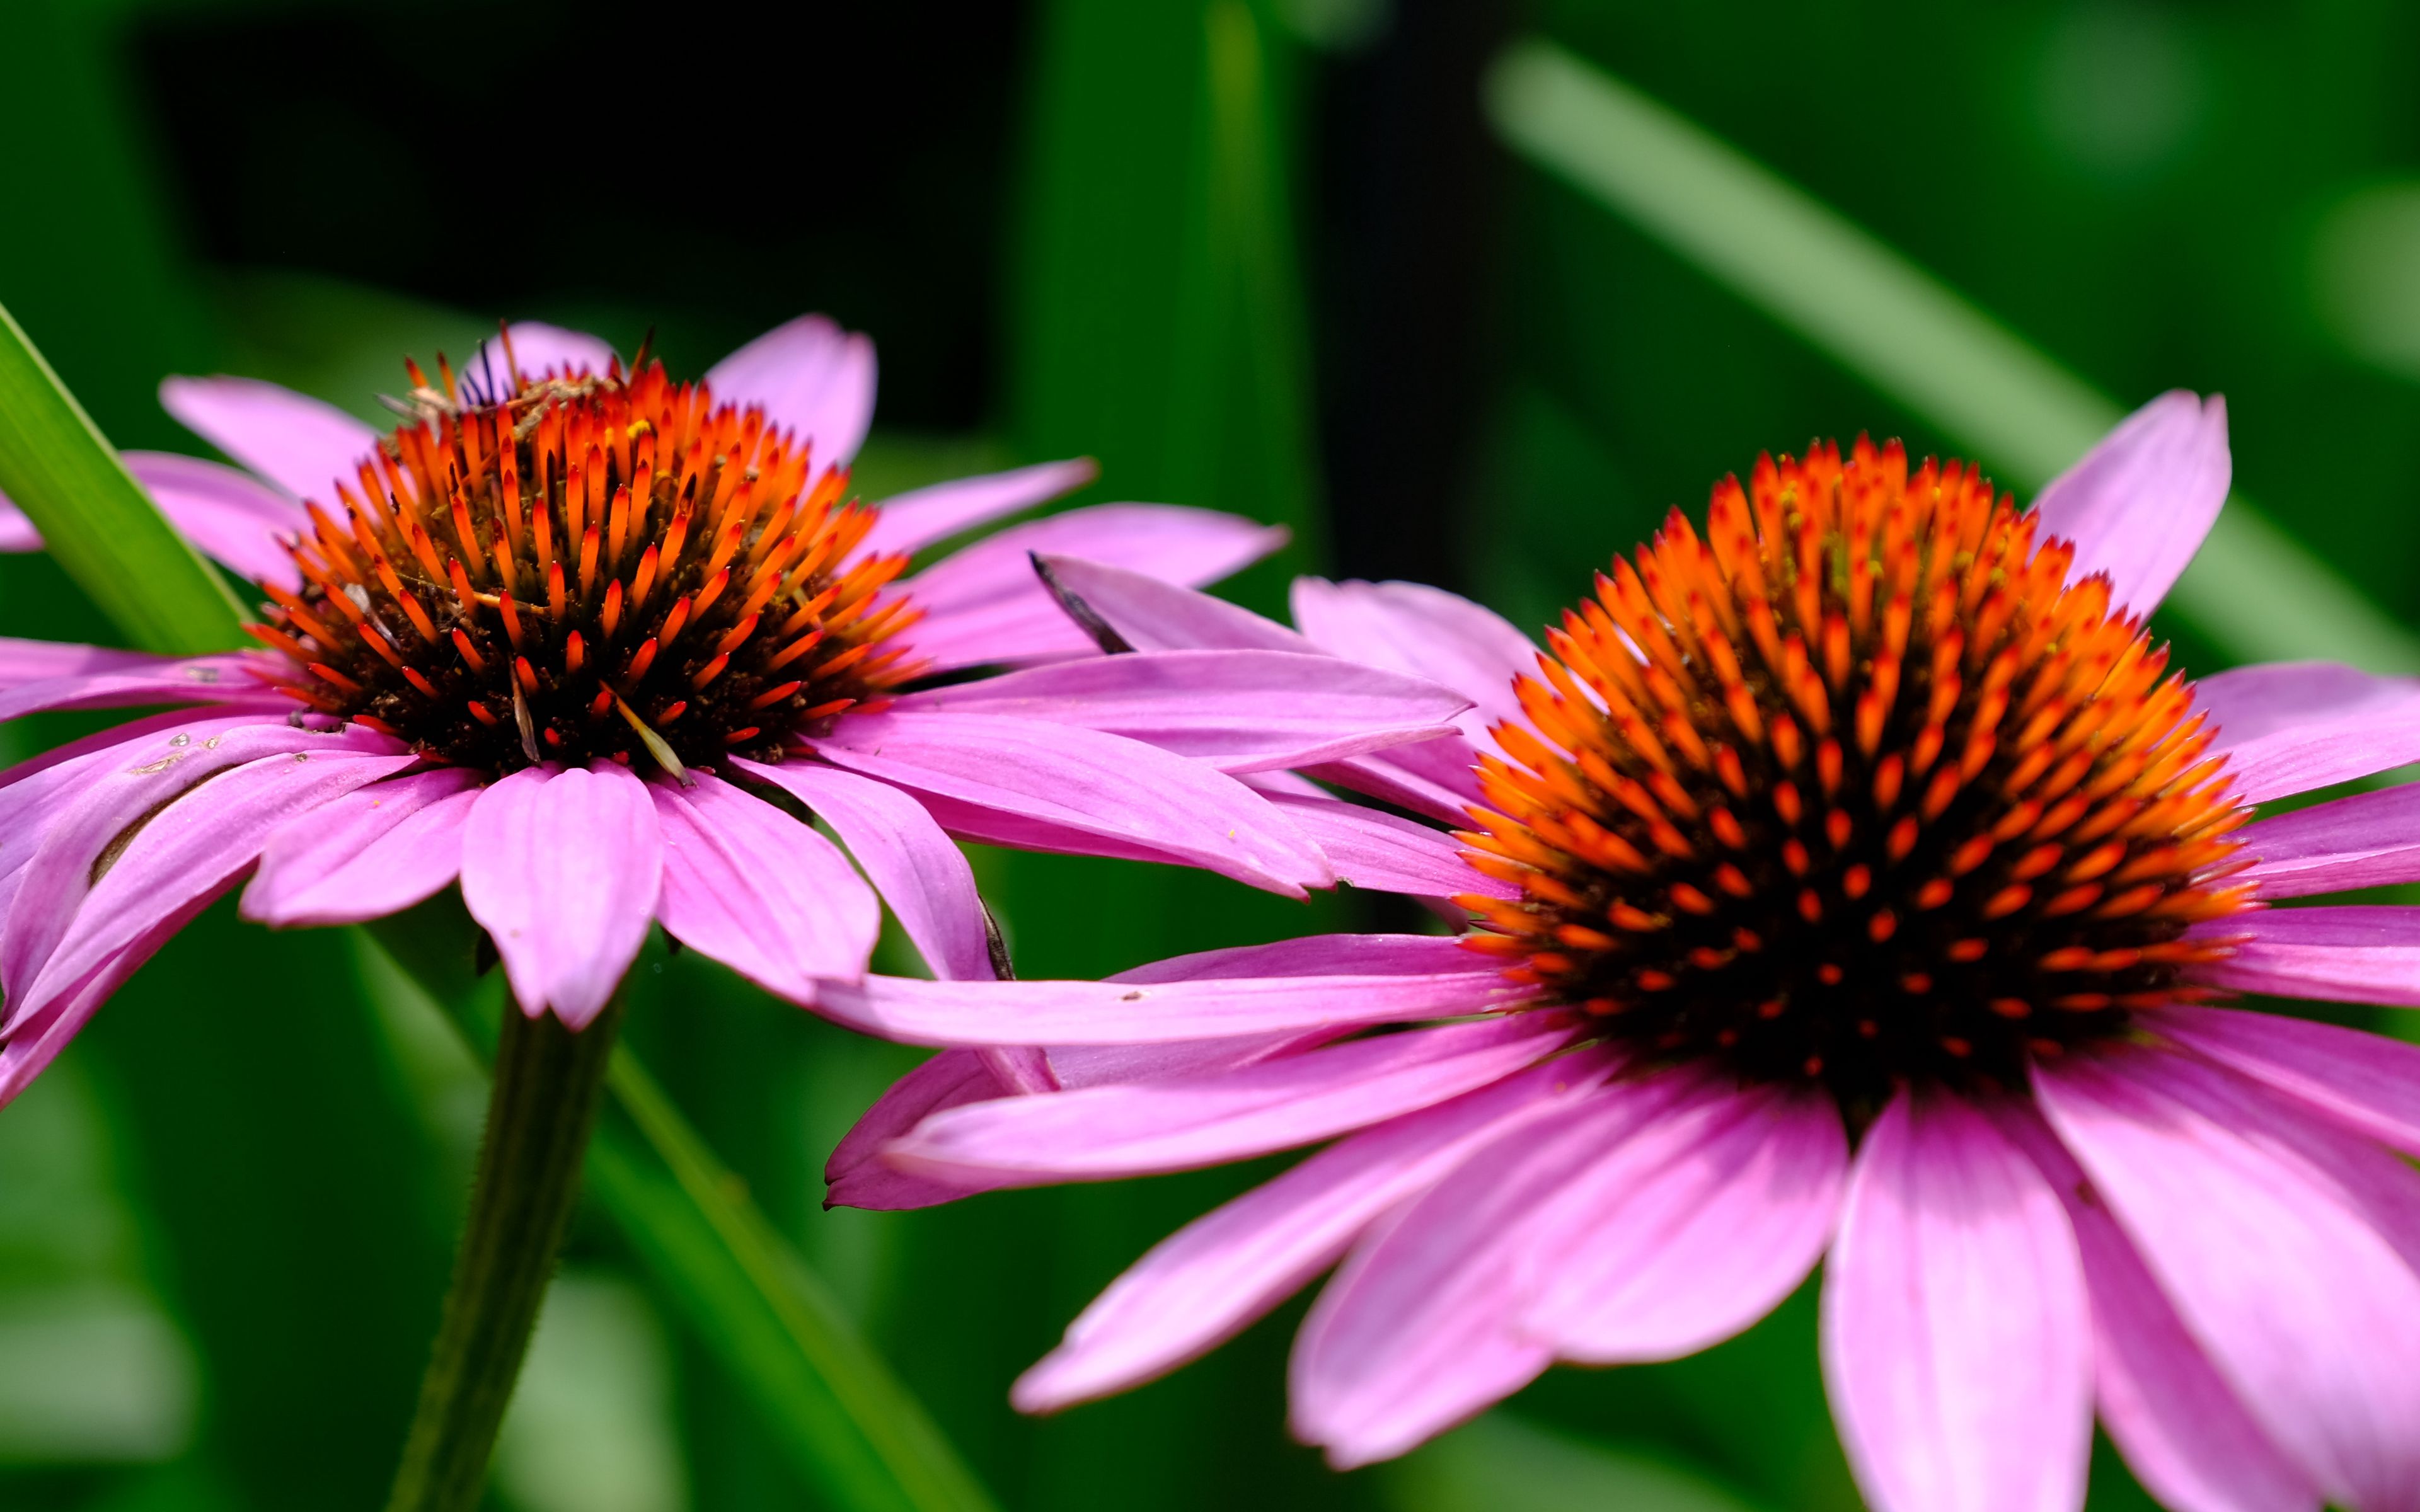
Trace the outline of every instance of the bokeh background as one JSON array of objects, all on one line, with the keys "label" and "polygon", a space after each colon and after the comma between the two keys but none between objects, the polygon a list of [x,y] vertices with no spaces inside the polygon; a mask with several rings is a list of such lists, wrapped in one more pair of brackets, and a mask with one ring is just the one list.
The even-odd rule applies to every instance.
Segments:
[{"label": "bokeh background", "polygon": [[[235,371],[287,382],[373,418],[405,352],[464,351],[504,315],[584,326],[692,374],[757,331],[811,308],[874,334],[883,365],[876,432],[857,475],[869,497],[970,468],[1090,453],[1104,471],[1091,495],[1210,504],[1292,525],[1295,547],[1229,590],[1272,610],[1294,571],[1435,580],[1534,625],[1586,587],[1588,572],[1759,452],[1868,430],[1944,454],[1975,446],[1504,141],[1480,101],[1489,64],[1516,38],[1547,37],[1796,183],[2124,405],[2178,384],[2228,394],[2240,487],[2397,622],[2419,611],[2420,10],[2407,4],[1794,3],[1451,0],[1068,0],[753,9],[621,0],[14,0],[0,8],[0,295],[117,443],[199,451],[153,398],[162,374]],[[223,906],[161,955],[0,1124],[0,1506],[128,1512],[373,1506],[391,1470],[442,1290],[484,1099],[478,1073],[444,1019],[362,939],[243,930]],[[1266,1170],[1001,1196],[917,1215],[820,1211],[822,1154],[914,1053],[850,1039],[696,961],[646,957],[629,1030],[693,1119],[1008,1508],[1713,1509],[1855,1506],[1815,1368],[1811,1290],[1744,1337],[1677,1365],[1551,1375],[1500,1411],[1398,1464],[1336,1477],[1283,1431],[1282,1366],[1298,1304],[1205,1362],[1132,1396],[1037,1423],[1006,1409],[1005,1386],[1102,1285],[1160,1236]],[[737,1389],[685,1334],[613,1228],[590,1215],[577,1232],[500,1452],[494,1504],[525,1512],[732,1512],[817,1504]],[[1100,974],[1171,952],[1397,918],[1366,897],[1290,905],[1203,876],[988,853],[979,857],[1024,975]],[[47,562],[0,558],[0,634],[108,640],[105,625]],[[2096,1508],[2149,1504],[2103,1444],[2092,1468]],[[0,728],[8,759],[89,728],[64,717]],[[2161,626],[2205,671],[2237,642],[2182,617]]]}]

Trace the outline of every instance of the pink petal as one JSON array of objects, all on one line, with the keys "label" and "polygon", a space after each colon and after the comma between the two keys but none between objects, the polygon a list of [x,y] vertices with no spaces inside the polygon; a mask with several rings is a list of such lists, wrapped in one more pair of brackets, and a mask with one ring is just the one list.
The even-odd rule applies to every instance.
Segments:
[{"label": "pink petal", "polygon": [[1109,1179],[1216,1165],[1322,1140],[1437,1103],[1500,1079],[1558,1049],[1571,1039],[1571,1022],[1554,1013],[1519,1015],[1365,1039],[1210,1075],[1002,1099],[935,1115],[889,1149],[888,1159],[904,1169],[945,1179],[1002,1176],[1012,1184]]},{"label": "pink petal", "polygon": [[1526,1384],[1551,1362],[1552,1349],[1517,1331],[1524,1262],[1543,1209],[1606,1145],[1653,1114],[1659,1101],[1630,1084],[1606,1088],[1498,1137],[1411,1203],[1399,1219],[1362,1242],[1312,1307],[1297,1339],[1290,1371],[1293,1422],[1297,1436],[1326,1447],[1330,1463],[1342,1470],[1399,1455]]},{"label": "pink petal", "polygon": [[167,659],[150,654],[74,643],[0,637],[0,690],[11,690],[27,685],[67,678],[81,678],[112,673],[141,672],[159,667]]},{"label": "pink petal", "polygon": [[1437,830],[1374,810],[1323,796],[1271,792],[1267,798],[1321,848],[1340,881],[1365,889],[1449,898],[1468,892],[1501,898],[1518,897],[1518,888],[1477,872],[1461,858],[1462,844]]},{"label": "pink petal", "polygon": [[1098,473],[1098,465],[1087,457],[947,481],[893,496],[880,502],[876,519],[852,555],[863,557],[894,553],[911,553],[977,525],[1044,503],[1093,482]]},{"label": "pink petal", "polygon": [[[227,773],[263,758],[277,758],[293,769],[277,776],[310,785],[340,756],[391,756],[401,748],[395,741],[354,728],[331,735],[265,719],[226,726],[194,720],[107,748],[107,754],[85,767],[72,793],[40,830],[39,843],[24,865],[24,878],[0,938],[0,989],[13,1019],[32,1011],[34,989],[94,889],[93,873],[114,848],[161,824],[184,796],[201,800],[164,833],[184,837],[196,823],[207,819]],[[256,779],[245,788],[271,805],[282,782]],[[265,827],[237,866],[250,863],[273,824]],[[329,756],[328,763],[294,764],[294,755]],[[337,780],[357,775],[361,769],[347,765]],[[52,991],[73,984],[53,977]]]},{"label": "pink petal", "polygon": [[2031,1107],[2005,1103],[1992,1110],[2002,1132],[2033,1160],[2058,1196],[2078,1241],[2092,1311],[2095,1385],[2102,1419],[2136,1475],[2166,1504],[2182,1512],[2316,1512],[2317,1498],[2307,1478],[2284,1458],[2188,1333],[2133,1247],[2092,1192],[2073,1159]]},{"label": "pink petal", "polygon": [[[111,843],[124,848],[93,863],[101,873],[85,893],[21,998],[11,995],[10,1019],[39,1014],[51,1004],[73,994],[94,972],[182,910],[195,909],[226,889],[252,865],[273,832],[322,804],[412,764],[417,755],[386,739],[384,755],[341,746],[323,735],[320,748],[272,753],[223,771],[142,821],[130,839],[122,831]],[[46,859],[39,855],[28,871],[29,887]]]},{"label": "pink petal", "polygon": [[2293,997],[2420,1007],[2420,908],[2392,905],[2342,905],[2253,912],[2195,927],[2191,936],[2244,939],[2228,959],[2191,968],[2194,981],[2231,990]]},{"label": "pink petal", "polygon": [[1327,656],[1279,652],[1208,650],[1100,656],[1022,671],[908,696],[892,705],[894,714],[951,713],[1036,720],[1115,733],[1233,773],[1280,770],[1450,733],[1469,701],[1437,684]]},{"label": "pink petal", "polygon": [[516,366],[524,380],[533,380],[548,376],[571,377],[583,373],[602,377],[614,363],[617,356],[610,343],[593,335],[541,322],[525,320],[510,322],[510,364],[502,341],[492,336],[483,340],[462,373],[508,390],[512,385],[512,370]]},{"label": "pink petal", "polygon": [[0,495],[0,553],[28,553],[42,550],[43,544],[38,530],[21,509],[4,495]]},{"label": "pink petal", "polygon": [[465,831],[461,891],[470,914],[490,933],[522,1010],[534,1017],[550,1008],[574,1029],[584,1027],[607,1004],[643,943],[659,900],[664,866],[660,825],[645,782],[610,762],[589,769],[524,768],[485,788],[472,810]]},{"label": "pink petal", "polygon": [[[1452,737],[1404,745],[1366,755],[1303,768],[1304,774],[1460,827],[1469,823],[1468,808],[1484,801],[1474,773],[1479,748],[1458,734]],[[1493,751],[1492,740],[1483,748]]]},{"label": "pink petal", "polygon": [[811,458],[815,467],[845,466],[855,456],[870,425],[876,387],[876,364],[874,345],[865,335],[845,332],[823,315],[804,315],[764,333],[722,359],[707,372],[706,381],[718,401],[764,407],[769,419],[812,444]]},{"label": "pink petal", "polygon": [[2146,1015],[2148,1025],[2177,1043],[2261,1082],[2297,1103],[2408,1153],[2420,1154],[2420,1046],[2378,1035],[2264,1012],[2179,1007]]},{"label": "pink petal", "polygon": [[1280,548],[1288,537],[1284,529],[1262,526],[1240,517],[1184,506],[1123,503],[1080,508],[1007,529],[954,554],[905,582],[906,589],[927,612],[911,635],[915,650],[940,669],[1016,662],[1047,656],[1093,653],[1097,647],[1044,587],[1032,563],[1033,555],[1079,557],[1190,586],[1218,580]]},{"label": "pink petal", "polygon": [[2316,1481],[2327,1499],[2362,1508],[2420,1506],[2420,1176],[2395,1155],[2313,1119],[2238,1075],[2175,1053],[2120,1047],[2036,1069],[2037,1093],[2050,1120],[2148,1266],[2180,1318],[2274,1443]]},{"label": "pink petal", "polygon": [[2378,677],[2329,662],[2271,663],[2216,673],[2197,684],[2196,702],[2219,731],[2210,750],[2229,756],[2228,768],[2242,802],[2260,802],[2332,785],[2420,760],[2420,681]]},{"label": "pink petal", "polygon": [[1856,1161],[1822,1294],[1823,1365],[1842,1440],[1861,1488],[1878,1512],[2077,1508],[2082,1504],[2091,1423],[2089,1314],[2076,1242],[2056,1197],[2033,1165],[1967,1104],[1947,1092],[1900,1093],[1868,1132]]},{"label": "pink petal", "polygon": [[309,518],[292,499],[236,468],[170,453],[131,451],[124,454],[126,465],[178,531],[207,554],[250,580],[297,590],[302,575],[279,537],[308,530]]},{"label": "pink petal", "polygon": [[1039,824],[1044,844],[1088,855],[1121,844],[1146,848],[1291,897],[1333,880],[1316,847],[1256,793],[1204,765],[1119,736],[1038,721],[1000,717],[905,711],[848,718],[814,748],[830,764],[907,788]]},{"label": "pink petal", "polygon": [[145,657],[142,663],[23,683],[0,692],[0,722],[33,713],[178,702],[255,703],[290,711],[292,704],[275,695],[251,672],[260,662],[250,653],[235,653],[184,658]]},{"label": "pink petal", "polygon": [[1294,583],[1291,605],[1295,625],[1311,641],[1332,654],[1371,666],[1387,668],[1440,683],[1461,693],[1477,706],[1464,721],[1464,734],[1474,742],[1486,742],[1488,726],[1525,718],[1511,687],[1515,678],[1536,672],[1538,650],[1528,638],[1490,609],[1445,590],[1413,582],[1336,582],[1302,577]]},{"label": "pink petal", "polygon": [[2139,409],[2040,494],[2035,506],[2041,533],[2076,543],[2072,579],[2105,572],[2112,580],[2114,604],[2144,616],[2155,609],[2192,559],[2221,512],[2232,476],[2223,398],[2214,395],[2205,401],[2185,391],[2170,391]]},{"label": "pink petal", "polygon": [[172,416],[239,463],[295,497],[334,503],[335,481],[354,484],[359,464],[370,458],[379,436],[369,425],[323,402],[262,380],[223,376],[209,378],[171,377],[161,383],[161,402]]},{"label": "pink petal", "polygon": [[0,1107],[13,1101],[59,1054],[109,996],[179,930],[215,899],[216,891],[192,901],[161,919],[148,933],[109,959],[71,991],[54,998],[41,1011],[25,1016],[0,1036]]},{"label": "pink petal", "polygon": [[817,977],[853,979],[862,974],[880,930],[879,906],[871,890],[831,841],[774,806],[703,772],[686,791],[659,783],[649,786],[662,831],[662,889],[657,911],[669,933],[775,994],[800,1002],[812,1000]]},{"label": "pink petal", "polygon": [[983,905],[966,856],[916,800],[895,787],[832,768],[799,761],[771,765],[737,759],[737,768],[791,793],[831,826],[892,909],[935,975],[945,980],[988,980],[994,976]]},{"label": "pink petal", "polygon": [[1600,1365],[1674,1359],[1695,1352],[1749,1327],[1785,1299],[1813,1269],[1834,1229],[1849,1150],[1836,1105],[1825,1092],[1764,1088],[1745,1091],[1712,1079],[1570,1182],[1543,1224],[1528,1261],[1536,1290],[1522,1313],[1523,1331],[1552,1346],[1559,1357]]},{"label": "pink petal", "polygon": [[1417,934],[1347,933],[1302,936],[1263,945],[1226,948],[1170,958],[1116,974],[1109,980],[1137,983],[1338,975],[1403,976],[1448,975],[1491,968],[1488,962],[1453,938]]},{"label": "pink petal", "polygon": [[2420,881],[2420,784],[2407,784],[2325,802],[2246,825],[2236,833],[2245,857],[2258,857],[2244,878],[2258,883],[2262,898],[2281,898]]},{"label": "pink petal", "polygon": [[1391,1209],[1443,1179],[1476,1149],[1576,1103],[1599,1086],[1610,1058],[1590,1050],[1523,1072],[1456,1099],[1357,1133],[1181,1229],[1138,1261],[1071,1324],[1062,1344],[1016,1381],[1012,1399],[1022,1412],[1048,1412],[1127,1388],[1197,1358],[1258,1318],[1337,1259],[1350,1243]]},{"label": "pink petal", "polygon": [[911,1043],[979,1045],[1076,1044],[1144,1044],[1354,1025],[1408,1022],[1494,1011],[1518,1004],[1527,991],[1507,982],[1497,971],[1481,969],[1426,976],[1305,976],[1177,981],[1146,984],[1051,980],[947,982],[869,976],[857,984],[829,984],[818,996],[818,1011],[854,1028]]},{"label": "pink petal", "polygon": [[944,1049],[893,1084],[839,1142],[824,1167],[828,1189],[824,1206],[896,1211],[932,1206],[994,1189],[998,1183],[989,1178],[956,1181],[899,1170],[881,1158],[883,1149],[930,1115],[954,1107],[1006,1096],[1010,1092],[976,1049]]},{"label": "pink petal", "polygon": [[241,903],[242,917],[276,927],[321,926],[362,922],[402,911],[453,884],[461,868],[463,829],[480,793],[474,773],[451,766],[406,775],[357,790],[318,806],[303,822],[288,825],[271,837]]},{"label": "pink petal", "polygon": [[1043,552],[1040,559],[1063,592],[1077,599],[1138,651],[1242,649],[1307,652],[1318,649],[1295,631],[1231,603],[1141,572],[1074,556]]}]

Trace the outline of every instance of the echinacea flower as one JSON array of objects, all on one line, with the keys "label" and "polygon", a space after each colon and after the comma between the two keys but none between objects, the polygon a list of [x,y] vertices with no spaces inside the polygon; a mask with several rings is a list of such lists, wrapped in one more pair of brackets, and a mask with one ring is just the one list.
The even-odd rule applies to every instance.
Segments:
[{"label": "echinacea flower", "polygon": [[2187,683],[2143,625],[2223,504],[2230,472],[2221,404],[2171,393],[2134,416],[2022,515],[1970,470],[1823,446],[1716,487],[1702,532],[1678,513],[1535,650],[1478,607],[1413,585],[1300,584],[1297,634],[1202,596],[1062,563],[1060,584],[1125,645],[1307,645],[1427,672],[1463,689],[1496,723],[1478,738],[1358,757],[1324,774],[1448,814],[1455,764],[1477,765],[1463,836],[1370,813],[1357,869],[1458,900],[1478,920],[1464,937],[1332,936],[1164,961],[1107,982],[908,983],[873,978],[827,1000],[847,1023],[926,1044],[1042,1043],[1060,1091],[1016,1097],[972,1051],[949,1050],[895,1086],[833,1157],[834,1200],[902,1208],[999,1186],[1130,1177],[1335,1142],[1167,1240],[1114,1283],[1015,1390],[1020,1407],[1044,1412],[1138,1384],[1208,1350],[1334,1264],[1294,1350],[1293,1423],[1342,1467],[1396,1456],[1565,1361],[1604,1365],[1687,1355],[1746,1328],[1823,1263],[1821,1356],[1840,1434],[1867,1497],[1890,1512],[2079,1506],[2095,1412],[2148,1488],[2177,1508],[2420,1507],[2420,1046],[2280,1014],[2210,1006],[2227,992],[2420,1007],[2420,907],[2263,905],[2420,877],[2420,785],[2366,793],[2257,820],[2254,807],[2420,760],[2420,686],[2325,664],[2255,667]]},{"label": "echinacea flower", "polygon": [[[243,511],[249,535],[187,494],[165,501],[213,552],[263,582],[268,650],[178,660],[34,641],[0,642],[0,720],[42,709],[206,703],[109,730],[0,773],[0,1101],[24,1086],[119,981],[203,905],[249,875],[242,912],[274,926],[358,922],[408,907],[454,883],[492,939],[521,1007],[579,1027],[602,1011],[653,923],[778,994],[809,1002],[816,980],[861,974],[878,930],[877,889],[939,975],[990,976],[985,918],[947,826],[1013,844],[1194,864],[1293,896],[1333,880],[1318,848],[1233,775],[1443,732],[1466,701],[1433,685],[1309,656],[1199,652],[1101,658],[1035,581],[1028,553],[1063,550],[1198,583],[1223,576],[1270,549],[1280,533],[1231,516],[1169,506],[1106,504],[1014,527],[907,577],[911,551],[1089,481],[1090,463],[1060,463],[939,486],[871,507],[846,500],[845,465],[864,434],[874,393],[871,346],[809,316],[753,341],[691,385],[578,334],[525,324],[435,386],[413,366],[409,419],[385,437],[315,401],[244,378],[171,379],[168,407],[262,478],[177,458]],[[916,678],[1022,662],[1026,671],[918,692]],[[875,886],[799,815],[827,822]]]}]

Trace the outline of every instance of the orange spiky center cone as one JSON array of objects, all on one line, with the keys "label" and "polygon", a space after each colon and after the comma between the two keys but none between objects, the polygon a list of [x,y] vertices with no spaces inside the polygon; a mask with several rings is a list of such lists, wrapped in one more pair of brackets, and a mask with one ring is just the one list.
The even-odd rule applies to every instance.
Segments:
[{"label": "orange spiky center cone", "polygon": [[845,498],[846,472],[814,468],[809,447],[752,409],[716,404],[705,385],[674,382],[644,357],[631,372],[513,379],[508,394],[466,403],[449,370],[438,390],[411,364],[417,419],[398,426],[338,489],[339,509],[309,504],[310,528],[290,548],[305,582],[300,594],[275,588],[256,636],[293,663],[282,689],[315,709],[389,732],[446,761],[500,774],[532,764],[608,762],[678,774],[733,754],[778,756],[790,737],[876,703],[917,670],[891,639],[917,617],[905,597],[880,594],[908,561],[897,554],[852,559],[876,512]]},{"label": "orange spiky center cone", "polygon": [[1817,1079],[1854,1110],[1911,1080],[2022,1086],[2027,1061],[2124,1030],[2130,1011],[2200,996],[2178,973],[2226,949],[2184,933],[2248,904],[2229,833],[2245,819],[2185,682],[2135,619],[2113,612],[2104,578],[2068,582],[2073,555],[1970,468],[1928,462],[1911,476],[1903,451],[1860,441],[1846,463],[1828,443],[1716,486],[1702,539],[1680,512],[1547,637],[1552,653],[1518,689],[1532,730],[1509,721],[1497,732],[1508,759],[1483,758],[1471,864],[1521,888],[1520,900],[1461,899],[1481,919],[1470,945],[1510,960],[1508,974],[1594,1015],[1604,1034],[1660,1055],[1722,1057],[1749,1077]]}]

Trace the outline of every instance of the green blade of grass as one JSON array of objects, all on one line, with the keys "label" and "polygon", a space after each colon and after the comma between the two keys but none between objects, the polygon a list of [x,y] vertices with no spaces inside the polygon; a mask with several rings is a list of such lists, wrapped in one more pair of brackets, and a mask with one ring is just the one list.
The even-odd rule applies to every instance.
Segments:
[{"label": "green blade of grass", "polygon": [[[1508,48],[1490,70],[1486,104],[1498,132],[1516,151],[1638,226],[1875,387],[1959,439],[2028,488],[2038,488],[2080,455],[2122,415],[2120,407],[1867,231],[1672,111],[1551,42],[1529,39]],[[2420,641],[2240,496],[2230,502],[2168,603],[2226,653],[2244,660],[2332,657],[2381,671],[2420,671]]]},{"label": "green blade of grass", "polygon": [[222,581],[167,522],[8,312],[0,307],[0,488],[38,527],[51,554],[137,647],[164,654],[191,656],[247,644],[237,602]]},{"label": "green blade of grass", "polygon": [[[595,1148],[592,1190],[708,1349],[743,1383],[806,1481],[836,1505],[861,1512],[989,1512],[989,1498],[916,1403],[634,1059],[618,1051],[610,1085],[641,1137],[601,1128]],[[188,544],[172,530],[5,309],[0,309],[0,486],[23,506],[65,570],[133,641],[150,650],[179,655],[224,649],[242,640],[234,598]],[[424,909],[377,927],[378,941],[434,1000],[450,1008],[469,1001],[469,956],[459,921]],[[494,1026],[464,1023],[473,1044],[492,1050]]]}]

